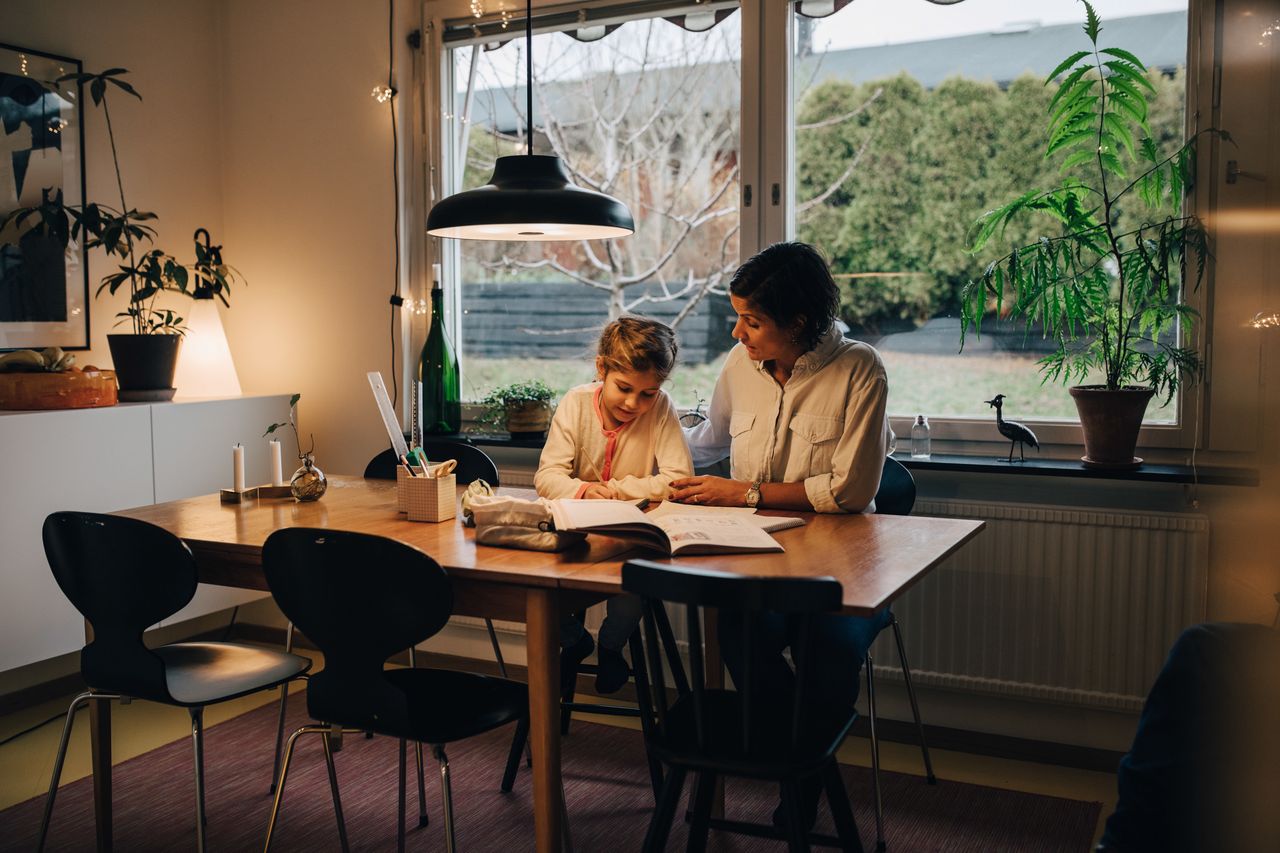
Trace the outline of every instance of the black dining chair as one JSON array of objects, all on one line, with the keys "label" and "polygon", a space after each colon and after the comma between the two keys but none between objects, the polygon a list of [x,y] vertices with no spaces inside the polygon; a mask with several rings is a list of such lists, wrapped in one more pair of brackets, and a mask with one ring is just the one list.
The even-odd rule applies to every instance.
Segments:
[{"label": "black dining chair", "polygon": [[45,552],[59,587],[92,628],[92,640],[81,650],[81,673],[90,690],[76,697],[68,710],[41,823],[37,851],[44,847],[75,715],[81,706],[92,701],[140,699],[186,708],[190,714],[194,752],[197,850],[204,851],[206,835],[203,746],[203,710],[207,706],[278,686],[305,675],[312,663],[304,657],[240,644],[217,642],[180,642],[149,648],[144,642],[145,630],[182,609],[193,597],[198,583],[194,557],[185,543],[163,528],[138,520],[94,513],[56,512],[47,517],[42,528]]},{"label": "black dining chair", "polygon": [[[787,814],[785,833],[789,851],[807,851],[809,843],[800,823],[800,781],[820,775],[832,810],[841,850],[862,851],[857,827],[835,756],[856,716],[853,708],[839,709],[805,699],[812,688],[810,672],[810,622],[817,616],[841,609],[842,586],[833,578],[774,578],[746,576],[632,559],[622,566],[622,588],[643,598],[643,640],[657,716],[648,745],[666,768],[662,791],[642,848],[647,853],[663,852],[687,776],[696,773],[688,851],[705,851],[710,828],[776,838],[778,832],[772,827],[710,817],[717,779],[738,776],[778,782]],[[785,613],[799,622],[794,694],[789,697],[766,696],[754,689],[752,654],[745,655],[740,690],[709,689],[703,659],[702,608],[734,609],[743,613],[742,648],[753,649],[753,626],[762,612]],[[683,690],[677,679],[676,699],[669,703],[656,613],[667,601],[686,605],[690,670]]]},{"label": "black dining chair", "polygon": [[309,716],[323,724],[299,727],[287,740],[265,845],[269,849],[281,805],[294,746],[302,734],[320,734],[324,745],[341,847],[349,849],[337,781],[330,753],[331,726],[394,737],[399,740],[399,772],[397,850],[405,850],[406,742],[428,743],[440,765],[447,851],[455,851],[449,764],[444,745],[514,722],[518,730],[511,749],[517,756],[528,733],[528,692],[524,684],[490,676],[427,668],[385,668],[388,658],[431,637],[445,626],[454,608],[451,580],[438,563],[417,549],[391,539],[359,533],[309,528],[290,528],[273,532],[263,547],[263,564],[267,583],[282,611],[324,653],[324,669],[309,679],[307,698]]},{"label": "black dining chair", "polygon": [[[894,458],[886,457],[875,499],[876,512],[881,514],[908,515],[913,509],[917,492],[913,477],[908,469]],[[886,847],[883,830],[883,813],[879,759],[879,742],[877,734],[877,716],[874,673],[872,656],[869,650],[864,663],[867,682],[868,721],[870,729],[877,839],[876,851],[884,851]],[[928,784],[936,785],[937,781],[933,770],[917,699],[914,689],[900,626],[895,615],[889,612],[889,625],[893,631],[904,680],[918,735]]]}]

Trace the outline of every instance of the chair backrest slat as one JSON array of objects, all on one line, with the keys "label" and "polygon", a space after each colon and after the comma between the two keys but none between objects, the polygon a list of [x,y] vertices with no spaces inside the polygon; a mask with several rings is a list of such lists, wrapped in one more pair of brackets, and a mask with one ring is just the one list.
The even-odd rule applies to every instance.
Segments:
[{"label": "chair backrest slat", "polygon": [[688,640],[690,667],[690,677],[693,692],[696,724],[696,736],[699,749],[706,749],[705,708],[705,699],[706,683],[704,669],[703,645],[699,612],[697,607],[686,607],[686,629]]},{"label": "chair backrest slat", "polygon": [[650,599],[644,599],[642,607],[644,630],[644,645],[650,677],[654,686],[653,692],[653,702],[659,727],[665,726],[668,705],[665,680],[659,646],[660,642],[656,625],[655,608],[662,606],[660,602]]}]

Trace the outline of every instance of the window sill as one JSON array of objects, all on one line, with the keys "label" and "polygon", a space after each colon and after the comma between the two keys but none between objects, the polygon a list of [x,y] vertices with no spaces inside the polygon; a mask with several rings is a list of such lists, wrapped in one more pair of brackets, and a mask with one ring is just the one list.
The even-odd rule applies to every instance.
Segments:
[{"label": "window sill", "polygon": [[1013,463],[988,455],[948,455],[934,454],[928,459],[913,459],[907,452],[894,453],[894,458],[912,471],[931,471],[949,473],[968,473],[1119,480],[1136,482],[1225,486],[1259,486],[1259,474],[1258,469],[1198,466],[1146,463],[1136,470],[1109,471],[1086,468],[1079,460],[1046,459],[1042,458]]}]

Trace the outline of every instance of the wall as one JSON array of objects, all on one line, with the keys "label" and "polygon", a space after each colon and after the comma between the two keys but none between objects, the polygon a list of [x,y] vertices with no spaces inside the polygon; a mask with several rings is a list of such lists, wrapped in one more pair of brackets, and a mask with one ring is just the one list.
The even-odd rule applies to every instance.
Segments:
[{"label": "wall", "polygon": [[[123,0],[107,4],[68,0],[4,0],[2,38],[5,43],[82,60],[85,71],[98,72],[115,66],[130,69],[127,79],[142,96],[142,102],[113,90],[109,97],[126,199],[130,207],[158,214],[156,246],[186,261],[195,260],[190,238],[198,226],[209,229],[216,244],[225,238],[219,132],[222,120],[218,73],[220,32],[215,3],[208,0],[175,0],[163,3]],[[84,107],[87,199],[120,207],[103,113],[93,106],[86,89]],[[126,302],[105,296],[91,302],[91,350],[78,355],[78,364],[111,365],[105,338]],[[100,278],[115,268],[97,250],[89,256],[91,297]],[[240,309],[242,293],[235,293],[233,303]],[[227,259],[236,263],[233,248]]]}]

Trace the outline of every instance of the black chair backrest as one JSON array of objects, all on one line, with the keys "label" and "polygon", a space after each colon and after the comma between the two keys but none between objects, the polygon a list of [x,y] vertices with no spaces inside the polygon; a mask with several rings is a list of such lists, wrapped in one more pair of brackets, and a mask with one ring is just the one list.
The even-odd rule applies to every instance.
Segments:
[{"label": "black chair backrest", "polygon": [[361,533],[310,528],[289,528],[276,531],[264,543],[263,565],[268,586],[283,613],[325,656],[324,670],[311,677],[308,689],[308,709],[315,719],[378,731],[403,731],[408,724],[408,708],[405,696],[382,676],[386,659],[433,636],[446,624],[453,609],[451,581],[439,564],[421,551],[391,539]]},{"label": "black chair backrest", "polygon": [[904,515],[911,514],[917,494],[913,477],[908,469],[894,458],[886,456],[875,500],[876,512],[881,514]]},{"label": "black chair backrest", "polygon": [[[455,472],[458,482],[465,484],[480,478],[496,488],[499,484],[498,470],[492,459],[482,449],[460,441],[427,438],[422,445],[431,461],[443,461],[451,458],[457,461]],[[367,465],[363,475],[367,479],[396,479],[396,468],[399,463],[393,450],[389,448],[375,456]]]},{"label": "black chair backrest", "polygon": [[[842,603],[842,585],[831,577],[753,577],[636,560],[625,562],[622,569],[622,589],[642,597],[647,676],[652,682],[659,737],[664,737],[669,706],[655,614],[667,602],[685,604],[690,668],[687,680],[682,672],[672,673],[679,695],[692,697],[696,726],[696,747],[706,749],[711,726],[706,714],[707,694],[700,609],[707,607],[736,611],[742,615],[742,649],[754,650],[754,627],[760,613],[780,613],[799,620],[798,640],[793,647],[797,675],[790,714],[786,720],[764,716],[760,708],[771,704],[754,689],[754,671],[758,665],[750,652],[742,655],[744,663],[739,685],[741,750],[749,754],[758,740],[788,737],[793,748],[811,731],[806,731],[806,720],[812,718],[806,702],[810,623],[814,616],[839,610]],[[844,726],[851,722],[853,711],[850,707]],[[821,709],[821,716],[831,717],[830,709]]]},{"label": "black chair backrest", "polygon": [[55,578],[62,591],[93,628],[93,639],[81,652],[81,671],[86,683],[95,688],[158,701],[171,701],[161,659],[145,647],[142,636],[147,628],[177,612],[193,598],[197,587],[197,572],[191,551],[179,538],[164,529],[136,519],[86,512],[56,512],[46,517],[42,532],[45,552]]}]

